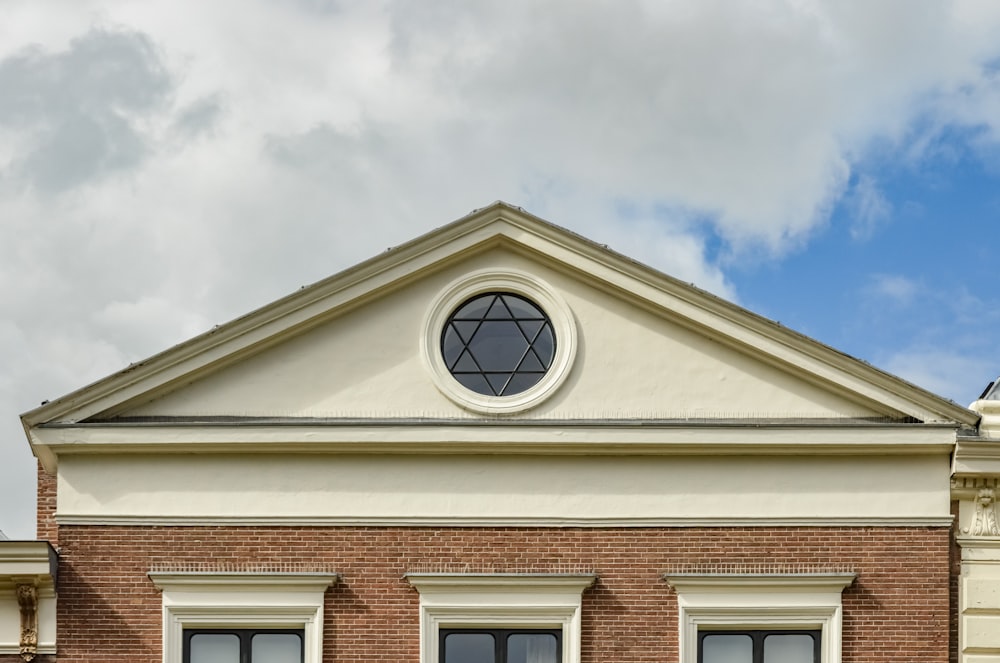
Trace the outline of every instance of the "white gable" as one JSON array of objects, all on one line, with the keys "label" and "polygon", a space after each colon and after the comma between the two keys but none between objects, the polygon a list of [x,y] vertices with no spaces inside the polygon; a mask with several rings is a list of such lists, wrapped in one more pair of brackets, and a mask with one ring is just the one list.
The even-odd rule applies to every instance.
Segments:
[{"label": "white gable", "polygon": [[[450,284],[461,281],[466,274],[515,271],[533,276],[557,292],[567,304],[578,331],[578,347],[564,383],[546,400],[519,416],[550,419],[653,419],[902,417],[900,412],[836,392],[792,367],[689,326],[672,311],[639,306],[621,293],[601,289],[578,274],[558,271],[538,257],[525,256],[504,245],[458,262],[344,312],[319,325],[152,400],[117,413],[119,417],[189,417],[436,418],[475,417],[435,388],[427,361],[420,350],[429,307]],[[429,331],[436,341],[440,330]]]}]

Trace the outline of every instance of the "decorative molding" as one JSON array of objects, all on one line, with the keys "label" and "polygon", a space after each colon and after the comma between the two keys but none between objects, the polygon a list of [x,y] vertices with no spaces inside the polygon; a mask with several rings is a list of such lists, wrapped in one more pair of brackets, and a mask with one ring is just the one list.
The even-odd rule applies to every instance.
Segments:
[{"label": "decorative molding", "polygon": [[170,571],[151,570],[147,576],[162,593],[163,611],[163,663],[181,663],[183,629],[188,628],[230,626],[236,628],[245,627],[302,628],[304,633],[304,663],[320,663],[322,659],[322,634],[325,591],[339,579],[338,574],[329,572],[242,572],[230,570]]},{"label": "decorative molding", "polygon": [[486,574],[480,573],[425,573],[409,572],[404,577],[420,593],[420,663],[436,663],[439,659],[439,632],[441,628],[516,625],[521,627],[558,628],[563,632],[563,663],[581,663],[581,623],[582,593],[597,580],[594,573],[555,573],[551,574],[519,573]]},{"label": "decorative molding", "polygon": [[324,454],[347,453],[413,454],[636,455],[796,455],[945,455],[954,451],[954,429],[939,425],[831,423],[743,421],[719,422],[572,420],[515,420],[492,417],[487,420],[449,420],[348,422],[339,424],[308,422],[275,424],[205,422],[177,425],[161,422],[155,425],[89,424],[68,426],[52,425],[29,430],[33,447],[51,453],[51,472],[57,467],[59,454],[183,453],[254,454]]},{"label": "decorative molding", "polygon": [[854,572],[832,572],[826,573],[670,573],[663,576],[677,594],[680,617],[679,661],[696,661],[699,628],[800,628],[821,630],[821,660],[827,663],[841,663],[842,619],[841,593],[855,578]]},{"label": "decorative molding", "polygon": [[56,514],[56,520],[59,525],[206,526],[310,526],[447,527],[485,527],[589,528],[601,529],[622,528],[706,528],[729,527],[952,527],[954,516],[900,517],[733,517],[591,518],[503,517],[350,517],[338,516],[325,517],[183,516],[103,515]]},{"label": "decorative molding", "polygon": [[981,488],[978,492],[974,501],[975,511],[971,527],[962,529],[964,533],[969,533],[973,536],[1000,536],[1000,527],[997,520],[996,509],[996,491],[992,488]]},{"label": "decorative molding", "polygon": [[19,655],[23,661],[33,661],[38,653],[38,589],[34,582],[21,582],[16,579],[16,593],[20,614],[20,624]]}]

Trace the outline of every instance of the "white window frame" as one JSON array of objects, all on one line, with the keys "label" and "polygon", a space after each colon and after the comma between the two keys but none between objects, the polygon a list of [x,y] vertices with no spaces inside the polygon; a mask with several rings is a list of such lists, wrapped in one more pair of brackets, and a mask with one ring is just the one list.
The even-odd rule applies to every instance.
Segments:
[{"label": "white window frame", "polygon": [[679,662],[696,663],[698,652],[698,635],[700,631],[731,629],[763,630],[780,629],[821,629],[821,663],[840,663],[842,642],[842,590],[853,582],[855,573],[831,573],[771,574],[720,574],[686,573],[668,574],[664,577],[677,594],[679,613]]},{"label": "white window frame", "polygon": [[481,574],[409,573],[405,577],[420,595],[420,663],[439,663],[439,633],[442,628],[544,628],[560,629],[562,633],[562,663],[581,663],[581,624],[582,592],[596,581],[595,574]]},{"label": "white window frame", "polygon": [[[554,393],[566,379],[573,364],[577,349],[577,332],[575,319],[569,305],[554,288],[530,273],[519,270],[479,270],[465,276],[447,286],[433,302],[424,321],[420,345],[423,361],[436,387],[447,397],[460,406],[474,412],[499,415],[522,412],[538,405]],[[550,321],[556,340],[555,355],[547,372],[534,386],[520,393],[507,396],[490,396],[477,393],[461,385],[446,367],[441,350],[441,335],[449,318],[460,304],[473,297],[488,292],[509,292],[526,298],[540,308]]]},{"label": "white window frame", "polygon": [[304,633],[304,663],[321,663],[322,657],[324,592],[339,579],[336,573],[279,573],[205,572],[150,572],[148,576],[162,593],[163,621],[163,663],[182,663],[183,633],[185,629],[232,628],[257,628],[302,629]]}]

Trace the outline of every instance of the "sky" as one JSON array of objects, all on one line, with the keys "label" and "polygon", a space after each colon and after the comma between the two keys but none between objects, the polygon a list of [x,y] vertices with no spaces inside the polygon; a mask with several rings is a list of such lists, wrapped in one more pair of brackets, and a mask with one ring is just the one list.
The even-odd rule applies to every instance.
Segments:
[{"label": "sky", "polygon": [[1000,247],[1000,2],[909,0],[775,1],[401,0],[144,0],[0,0],[0,528],[13,539],[34,537],[34,463],[17,415],[499,199],[506,201],[967,406],[1000,371],[995,330],[1000,322],[997,254]]}]

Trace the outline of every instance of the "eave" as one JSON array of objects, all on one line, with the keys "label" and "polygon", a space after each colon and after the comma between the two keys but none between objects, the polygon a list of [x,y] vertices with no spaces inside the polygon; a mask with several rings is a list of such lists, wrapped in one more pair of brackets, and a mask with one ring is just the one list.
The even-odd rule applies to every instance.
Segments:
[{"label": "eave", "polygon": [[501,423],[472,420],[407,420],[364,421],[354,420],[342,422],[189,422],[183,425],[157,423],[51,424],[30,430],[32,446],[48,471],[54,471],[61,455],[78,454],[262,453],[303,454],[329,453],[396,454],[692,455],[845,455],[950,454],[955,440],[955,425],[838,422],[832,419],[811,422],[743,421],[694,423],[685,421],[552,421],[538,420]]}]

